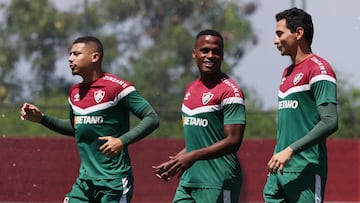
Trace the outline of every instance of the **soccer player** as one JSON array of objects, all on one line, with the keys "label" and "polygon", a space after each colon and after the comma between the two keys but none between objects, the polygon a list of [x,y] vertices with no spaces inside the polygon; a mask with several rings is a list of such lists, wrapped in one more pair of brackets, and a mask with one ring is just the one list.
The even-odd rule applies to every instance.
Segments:
[{"label": "soccer player", "polygon": [[324,194],[327,177],[327,168],[328,164],[326,144],[326,138],[338,129],[336,75],[327,61],[312,52],[311,46],[314,32],[312,20],[311,16],[303,10],[296,8],[292,8],[282,11],[276,15],[276,26],[274,43],[282,55],[290,56],[292,64],[284,70],[282,77],[278,94],[278,122],[277,141],[273,155],[267,165],[269,175],[264,188],[264,196],[265,202],[298,202],[307,203],[324,201]]},{"label": "soccer player", "polygon": [[242,142],[245,125],[245,109],[243,92],[231,78],[221,71],[221,66],[223,58],[224,44],[222,35],[218,32],[214,30],[203,30],[197,34],[193,51],[192,56],[196,61],[197,66],[200,72],[200,77],[188,85],[184,95],[182,107],[182,118],[185,141],[185,148],[174,156],[170,156],[169,160],[157,166],[153,166],[156,176],[167,181],[172,177],[178,175],[181,179],[175,194],[173,201],[177,203],[184,202],[200,202],[237,203],[239,199],[240,189],[242,181],[242,177],[241,168],[237,156],[237,152]]},{"label": "soccer player", "polygon": [[[159,126],[159,119],[156,113],[147,101],[141,97],[132,84],[114,75],[102,71],[101,63],[104,55],[102,43],[96,37],[86,36],[77,39],[73,42],[70,53],[69,61],[72,74],[81,76],[83,81],[71,87],[68,99],[70,107],[70,119],[60,119],[44,114],[34,104],[24,103],[21,109],[21,118],[41,124],[55,131],[66,135],[75,136],[81,160],[79,175],[70,192],[66,196],[63,203],[130,203],[133,191],[133,177],[128,150],[128,146],[147,136]],[[129,111],[141,120],[133,129],[129,130]]]}]

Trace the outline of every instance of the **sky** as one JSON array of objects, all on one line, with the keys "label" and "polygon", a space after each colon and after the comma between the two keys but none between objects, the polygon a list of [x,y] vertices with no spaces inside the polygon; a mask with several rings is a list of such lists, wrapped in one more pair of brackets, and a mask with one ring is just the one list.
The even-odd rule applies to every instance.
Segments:
[{"label": "sky", "polygon": [[250,18],[253,27],[259,39],[257,45],[248,50],[243,57],[236,68],[236,72],[241,78],[243,83],[247,86],[255,89],[264,102],[264,109],[276,108],[277,102],[277,95],[281,77],[283,71],[291,62],[289,56],[281,56],[273,43],[275,35],[275,14],[294,5],[307,11],[312,17],[314,28],[314,35],[312,47],[313,52],[328,61],[335,70],[338,79],[344,80],[355,87],[360,87],[360,60],[356,60],[360,55],[360,51],[356,50],[360,47],[360,0],[347,0],[343,1],[337,0],[309,0],[304,2],[299,0],[295,2],[288,0],[279,0],[275,1],[265,0],[258,0],[259,6],[255,13]]}]

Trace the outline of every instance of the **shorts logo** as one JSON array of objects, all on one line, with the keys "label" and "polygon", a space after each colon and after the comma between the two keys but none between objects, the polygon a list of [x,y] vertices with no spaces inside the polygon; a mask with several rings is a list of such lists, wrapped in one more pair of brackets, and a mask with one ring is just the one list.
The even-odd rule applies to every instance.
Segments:
[{"label": "shorts logo", "polygon": [[295,85],[299,83],[302,78],[304,74],[301,72],[297,74],[296,74],[293,80],[293,84]]},{"label": "shorts logo", "polygon": [[210,92],[207,93],[203,93],[202,97],[202,101],[203,105],[207,104],[212,98],[212,97],[215,95]]},{"label": "shorts logo", "polygon": [[95,91],[94,94],[94,98],[97,103],[101,102],[105,95],[105,91],[101,90],[97,90],[99,91]]},{"label": "shorts logo", "polygon": [[65,197],[63,201],[63,203],[68,203],[69,201],[69,197]]}]

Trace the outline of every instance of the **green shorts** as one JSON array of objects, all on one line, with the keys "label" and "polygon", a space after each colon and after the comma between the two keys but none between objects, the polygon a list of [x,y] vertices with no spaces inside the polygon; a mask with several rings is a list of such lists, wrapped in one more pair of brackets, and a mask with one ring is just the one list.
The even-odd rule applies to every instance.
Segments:
[{"label": "green shorts", "polygon": [[133,191],[133,179],[128,177],[123,179],[101,180],[86,180],[78,178],[74,184],[70,193],[67,194],[63,202],[64,203],[130,203]]},{"label": "green shorts", "polygon": [[203,202],[210,203],[238,203],[239,199],[240,191],[240,187],[241,185],[233,187],[229,190],[225,189],[201,188],[196,188],[186,187],[179,185],[176,191],[174,198],[172,202],[175,203],[199,203]]},{"label": "green shorts", "polygon": [[307,172],[298,173],[296,172],[284,172],[283,176],[279,173],[275,174],[270,174],[267,179],[264,189],[264,199],[266,203],[282,203],[286,202],[311,203],[320,203],[324,201],[324,195],[325,189],[326,179],[315,173],[307,171]]}]

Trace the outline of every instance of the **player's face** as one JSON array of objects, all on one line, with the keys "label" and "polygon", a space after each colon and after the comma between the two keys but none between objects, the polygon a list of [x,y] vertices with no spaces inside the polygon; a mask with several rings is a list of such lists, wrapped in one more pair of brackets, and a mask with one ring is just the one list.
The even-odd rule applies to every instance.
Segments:
[{"label": "player's face", "polygon": [[281,55],[287,55],[292,56],[296,54],[297,37],[297,33],[291,33],[290,29],[287,28],[285,19],[282,19],[277,22],[275,31],[276,35],[275,36],[274,43],[279,51],[280,51]]},{"label": "player's face", "polygon": [[216,74],[220,72],[221,65],[223,58],[223,44],[220,37],[209,35],[203,35],[198,38],[195,44],[195,47],[192,53],[193,58],[195,59],[198,67],[202,75],[209,75]]},{"label": "player's face", "polygon": [[93,59],[93,54],[95,54],[88,49],[90,48],[87,48],[85,43],[75,43],[77,44],[73,44],[71,49],[69,58],[68,60],[70,64],[68,65],[71,69],[73,75],[79,75],[83,77],[85,77],[92,72],[91,67]]}]

